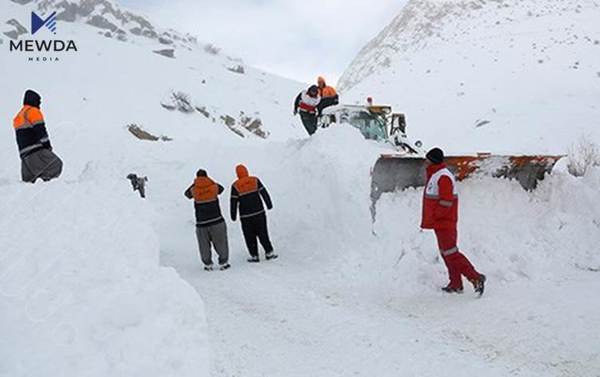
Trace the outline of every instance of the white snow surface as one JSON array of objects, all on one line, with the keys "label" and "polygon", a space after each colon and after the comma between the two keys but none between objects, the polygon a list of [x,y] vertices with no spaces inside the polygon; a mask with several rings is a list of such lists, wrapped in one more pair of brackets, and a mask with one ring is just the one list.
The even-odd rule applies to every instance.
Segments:
[{"label": "white snow surface", "polygon": [[87,176],[77,180],[30,186],[12,182],[2,182],[0,191],[3,201],[0,222],[0,238],[2,242],[0,277],[0,330],[2,337],[0,344],[0,376],[163,376],[170,375],[189,376],[206,375],[208,367],[206,327],[203,305],[192,288],[181,280],[173,269],[158,266],[160,245],[155,232],[144,217],[152,217],[149,206],[131,199],[127,188],[120,180],[88,172]]},{"label": "white snow surface", "polygon": [[[535,193],[527,193],[515,182],[489,179],[475,180],[461,184],[461,246],[477,267],[489,276],[488,292],[481,300],[474,299],[467,282],[467,293],[461,296],[445,296],[438,291],[446,278],[445,267],[439,258],[433,234],[419,231],[421,193],[417,190],[385,195],[377,205],[377,223],[371,225],[369,209],[369,170],[380,149],[364,141],[354,130],[342,127],[325,130],[311,139],[224,151],[209,169],[220,183],[233,181],[233,165],[242,160],[264,181],[276,203],[269,215],[273,242],[281,257],[275,261],[252,266],[245,263],[246,254],[238,224],[228,222],[233,266],[226,274],[203,274],[198,263],[191,219],[186,223],[187,233],[182,233],[181,218],[191,217],[191,206],[182,199],[173,209],[172,198],[181,192],[154,193],[165,217],[161,235],[163,263],[174,267],[196,287],[206,302],[214,376],[246,375],[325,376],[369,375],[466,376],[475,373],[496,376],[596,376],[600,369],[599,342],[593,331],[600,323],[595,291],[598,287],[600,206],[595,202],[600,176],[598,168],[582,179],[559,174],[546,180]],[[173,170],[163,184],[180,174],[183,181],[195,165]],[[197,153],[200,160],[209,158],[205,151]]]},{"label": "white snow surface", "polygon": [[393,105],[395,110],[406,114],[409,134],[415,139],[421,139],[426,147],[440,146],[450,154],[489,152],[500,154],[565,154],[572,143],[583,136],[600,143],[599,119],[600,73],[600,2],[593,0],[497,0],[491,1],[451,0],[410,0],[398,16],[373,40],[365,46],[342,76],[338,85],[343,103],[365,103],[368,96],[374,97],[375,102]]},{"label": "white snow surface", "polygon": [[[383,148],[363,139],[356,130],[342,125],[323,130],[308,140],[298,120],[291,117],[291,102],[302,85],[248,68],[244,76],[226,70],[227,59],[194,50],[170,60],[152,53],[143,40],[124,43],[102,37],[85,25],[60,23],[61,32],[79,41],[81,51],[61,61],[44,65],[27,63],[2,48],[1,65],[0,119],[6,120],[0,130],[0,210],[0,376],[349,376],[598,376],[600,372],[600,306],[596,297],[600,286],[600,203],[597,199],[600,169],[593,169],[581,179],[557,171],[534,192],[523,191],[517,183],[483,178],[460,183],[460,248],[490,280],[484,297],[475,299],[467,282],[465,295],[446,296],[439,291],[447,276],[432,234],[419,231],[421,192],[416,190],[384,195],[377,204],[377,222],[370,223],[370,170]],[[195,239],[193,205],[182,195],[200,166],[227,188],[220,204],[227,218],[229,186],[235,178],[234,166],[241,161],[267,185],[275,205],[268,215],[272,239],[280,259],[250,266],[238,223],[227,220],[232,268],[225,272],[203,272]],[[22,94],[28,86],[40,91],[52,144],[65,163],[63,176],[57,181],[29,185],[19,182],[19,162],[10,121],[19,108]],[[159,104],[169,90],[180,90],[219,113],[259,112],[270,135],[266,140],[248,134],[244,139],[199,113],[185,114],[164,109]],[[152,133],[174,138],[169,142],[138,141],[125,129],[126,124],[137,123]],[[132,172],[149,177],[147,201],[133,193],[125,176]],[[11,2],[0,7],[12,17],[26,12]]]}]

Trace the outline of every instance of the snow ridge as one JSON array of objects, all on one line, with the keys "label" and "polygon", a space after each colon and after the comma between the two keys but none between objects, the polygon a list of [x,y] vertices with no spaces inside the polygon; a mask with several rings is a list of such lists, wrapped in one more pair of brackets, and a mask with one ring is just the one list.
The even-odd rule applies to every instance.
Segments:
[{"label": "snow ridge", "polygon": [[600,139],[598,96],[600,92],[600,27],[597,20],[600,16],[600,2],[593,0],[549,0],[444,1],[414,0],[409,2],[397,18],[363,49],[341,78],[342,99],[349,103],[364,103],[367,96],[373,97],[376,101],[393,105],[396,111],[406,113],[409,134],[415,139],[421,139],[426,147],[439,146],[453,154],[488,152],[499,154],[562,154],[567,152],[571,144],[583,136],[598,143]]},{"label": "snow ridge", "polygon": [[[342,91],[346,91],[357,85],[368,76],[392,66],[393,60],[402,59],[416,51],[440,44],[451,44],[457,39],[469,39],[474,40],[484,37],[480,34],[501,24],[509,24],[518,30],[513,33],[517,34],[521,24],[529,19],[538,19],[554,15],[566,17],[571,13],[578,14],[595,11],[600,7],[600,3],[595,0],[551,0],[547,1],[529,0],[410,0],[398,16],[361,50],[340,79],[338,86]],[[576,33],[572,25],[562,30],[565,43],[574,42],[583,37],[583,43],[597,42]],[[502,38],[502,35],[493,35],[487,42],[493,46],[494,38]],[[547,26],[560,30],[560,25],[554,25],[549,18]],[[558,39],[550,42],[559,43]]]}]

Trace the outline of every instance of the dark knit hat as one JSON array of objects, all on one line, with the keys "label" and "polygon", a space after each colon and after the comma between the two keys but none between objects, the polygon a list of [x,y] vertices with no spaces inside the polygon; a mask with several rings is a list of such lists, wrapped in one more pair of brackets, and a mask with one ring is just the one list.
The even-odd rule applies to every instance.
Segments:
[{"label": "dark knit hat", "polygon": [[207,172],[203,169],[199,169],[196,174],[197,177],[207,177]]},{"label": "dark knit hat", "polygon": [[41,103],[41,96],[36,92],[32,90],[27,90],[24,95],[24,97],[23,104],[37,108],[39,108]]},{"label": "dark knit hat", "polygon": [[426,154],[426,158],[430,161],[435,164],[439,164],[443,162],[444,160],[444,155],[443,151],[439,148],[433,148]]}]

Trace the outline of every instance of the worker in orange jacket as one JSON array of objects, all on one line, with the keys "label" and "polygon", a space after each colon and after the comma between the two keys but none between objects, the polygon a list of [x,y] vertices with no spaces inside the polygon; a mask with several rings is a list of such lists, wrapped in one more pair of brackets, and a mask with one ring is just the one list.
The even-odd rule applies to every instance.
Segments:
[{"label": "worker in orange jacket", "polygon": [[23,106],[13,120],[13,126],[15,131],[17,143],[21,160],[21,175],[24,182],[34,183],[39,178],[46,181],[59,177],[62,171],[63,164],[61,160],[53,151],[45,123],[44,117],[41,111],[41,96],[33,90],[27,90],[24,95]]},{"label": "worker in orange jacket", "polygon": [[265,251],[265,256],[267,260],[275,259],[279,256],[275,253],[269,237],[266,214],[263,201],[269,211],[273,207],[269,193],[258,177],[250,176],[247,169],[244,165],[241,164],[236,167],[236,172],[238,179],[233,183],[231,189],[230,205],[231,219],[235,222],[239,208],[239,211],[243,234],[250,256],[247,262],[254,263],[259,262],[258,245],[257,238],[261,244]]},{"label": "worker in orange jacket", "polygon": [[421,229],[434,229],[440,252],[448,270],[450,283],[441,289],[446,293],[462,293],[463,289],[462,277],[463,275],[473,284],[475,291],[481,295],[484,291],[486,277],[475,270],[472,264],[460,251],[457,245],[458,198],[455,177],[444,163],[444,155],[442,149],[434,148],[426,154],[426,164],[427,182],[424,190],[422,220]]},{"label": "worker in orange jacket", "polygon": [[339,104],[339,97],[335,88],[331,86],[327,85],[325,78],[320,75],[317,79],[317,85],[319,89],[319,93],[321,100],[318,107],[319,109],[318,113],[320,115],[323,109],[327,107],[333,106]]},{"label": "worker in orange jacket", "polygon": [[194,199],[194,203],[196,220],[196,233],[201,259],[205,266],[204,270],[209,271],[215,270],[212,259],[212,247],[214,247],[218,255],[219,269],[225,270],[231,267],[228,262],[229,256],[229,249],[226,223],[221,213],[220,205],[218,197],[224,190],[223,186],[213,181],[207,174],[206,170],[200,169],[197,173],[193,184],[185,191],[184,195],[189,199]]}]

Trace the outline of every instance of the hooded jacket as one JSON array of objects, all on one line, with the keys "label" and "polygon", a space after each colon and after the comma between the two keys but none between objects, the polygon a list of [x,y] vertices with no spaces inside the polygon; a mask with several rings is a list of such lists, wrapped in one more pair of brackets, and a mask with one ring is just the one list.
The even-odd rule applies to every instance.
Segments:
[{"label": "hooded jacket", "polygon": [[13,125],[15,132],[17,144],[19,149],[20,157],[24,158],[36,151],[42,149],[51,149],[51,145],[45,124],[44,117],[40,109],[41,102],[41,98],[39,94],[32,90],[27,90],[25,94],[22,107],[13,120]]},{"label": "hooded jacket", "polygon": [[426,229],[448,229],[455,228],[458,220],[458,197],[455,179],[453,175],[447,168],[444,163],[430,165],[427,169],[427,183],[424,190],[422,219],[421,228]]},{"label": "hooded jacket", "polygon": [[215,182],[210,178],[205,176],[201,176],[196,178],[193,184],[186,190],[184,195],[190,199],[194,199],[195,214],[197,227],[206,227],[218,224],[224,221],[221,211],[218,197],[224,190],[223,186]]},{"label": "hooded jacket", "polygon": [[263,200],[269,210],[272,209],[272,202],[267,190],[259,179],[249,175],[247,168],[243,165],[236,166],[236,173],[238,178],[233,184],[231,188],[230,208],[231,218],[235,222],[237,215],[239,205],[240,218],[243,219],[259,215],[264,213]]},{"label": "hooded jacket", "polygon": [[336,97],[338,96],[337,92],[334,87],[327,85],[325,80],[323,77],[319,77],[318,80],[319,94],[323,99],[325,98],[332,97]]}]

